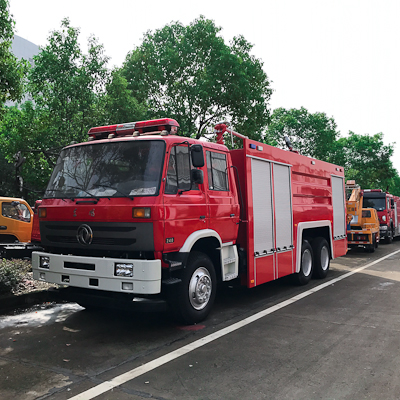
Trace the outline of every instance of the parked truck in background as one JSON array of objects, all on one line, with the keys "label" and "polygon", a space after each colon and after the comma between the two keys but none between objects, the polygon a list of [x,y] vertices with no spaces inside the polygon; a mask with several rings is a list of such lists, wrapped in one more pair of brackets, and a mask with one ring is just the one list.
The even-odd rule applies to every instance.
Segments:
[{"label": "parked truck in background", "polygon": [[[299,284],[306,284],[312,277],[325,278],[328,272],[330,259],[344,255],[347,250],[344,172],[342,167],[263,144],[231,130],[223,123],[216,125],[217,143],[177,136],[179,125],[174,119],[162,119],[91,128],[87,142],[69,146],[62,150],[39,209],[41,242],[45,251],[32,253],[34,279],[68,286],[63,291],[65,297],[87,307],[129,304],[137,307],[168,304],[172,312],[185,323],[196,323],[206,318],[212,308],[218,284],[236,279],[249,288],[289,275]],[[225,132],[243,140],[243,148],[230,150],[222,143]]]},{"label": "parked truck in background", "polygon": [[0,257],[9,258],[17,258],[30,257],[33,250],[38,250],[39,248],[31,242],[32,227],[33,221],[33,211],[27,202],[23,198],[0,197],[0,208],[1,212],[0,217]]},{"label": "parked truck in background", "polygon": [[363,208],[363,199],[364,191],[356,184],[354,180],[348,180],[345,185],[347,201],[346,200],[347,210],[347,218],[348,222],[347,227],[347,236],[349,248],[362,246],[367,252],[374,252],[378,246],[380,239],[380,229],[379,218],[377,212],[374,208]]},{"label": "parked truck in background", "polygon": [[380,234],[381,240],[385,240],[387,244],[392,242],[393,238],[400,235],[400,198],[380,189],[368,189],[364,190],[363,207],[369,208],[367,207],[375,208],[378,214],[380,225]]}]

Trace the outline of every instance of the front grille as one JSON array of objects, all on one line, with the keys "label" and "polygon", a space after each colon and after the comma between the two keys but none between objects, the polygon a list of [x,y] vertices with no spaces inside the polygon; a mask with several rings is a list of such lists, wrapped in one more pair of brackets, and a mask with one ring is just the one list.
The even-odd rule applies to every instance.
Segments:
[{"label": "front grille", "polygon": [[[127,239],[123,238],[115,238],[111,237],[107,238],[98,237],[94,237],[92,241],[93,245],[120,246],[128,246],[132,245],[136,243],[136,239],[134,238]],[[76,244],[77,240],[76,236],[61,236],[47,235],[47,239],[53,243],[53,244],[57,243]]]},{"label": "front grille", "polygon": [[[153,225],[151,222],[137,223],[96,222],[75,222],[77,221],[65,222],[41,221],[40,225],[42,245],[47,246],[72,249],[132,251],[154,251]],[[78,228],[83,224],[89,226],[93,233],[90,244],[81,244],[78,240]]]}]

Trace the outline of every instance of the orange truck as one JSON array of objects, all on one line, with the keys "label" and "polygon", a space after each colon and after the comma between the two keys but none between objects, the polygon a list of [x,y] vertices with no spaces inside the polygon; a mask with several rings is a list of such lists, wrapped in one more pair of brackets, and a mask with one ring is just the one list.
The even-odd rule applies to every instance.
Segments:
[{"label": "orange truck", "polygon": [[0,208],[1,212],[0,217],[0,257],[8,258],[13,257],[30,257],[32,251],[38,249],[38,246],[31,243],[31,239],[33,222],[33,211],[29,205],[25,200],[20,198],[0,197]]},{"label": "orange truck", "polygon": [[378,246],[380,240],[379,229],[379,219],[376,209],[372,208],[363,208],[363,190],[356,184],[354,180],[348,180],[345,186],[347,202],[346,200],[347,216],[347,231],[348,247],[364,247],[365,250],[373,253]]}]

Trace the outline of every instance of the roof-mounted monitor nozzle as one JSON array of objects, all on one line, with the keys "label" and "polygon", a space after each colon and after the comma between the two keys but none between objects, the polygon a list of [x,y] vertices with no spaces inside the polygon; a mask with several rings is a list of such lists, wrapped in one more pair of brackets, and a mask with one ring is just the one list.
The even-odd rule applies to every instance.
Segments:
[{"label": "roof-mounted monitor nozzle", "polygon": [[224,144],[223,134],[226,132],[230,133],[230,134],[243,139],[248,137],[239,133],[236,132],[230,129],[228,129],[229,123],[229,122],[224,121],[215,125],[214,129],[214,133],[217,134],[217,143],[220,144]]},{"label": "roof-mounted monitor nozzle", "polygon": [[284,136],[284,138],[286,145],[290,151],[293,151],[293,147],[291,142],[288,136]]}]

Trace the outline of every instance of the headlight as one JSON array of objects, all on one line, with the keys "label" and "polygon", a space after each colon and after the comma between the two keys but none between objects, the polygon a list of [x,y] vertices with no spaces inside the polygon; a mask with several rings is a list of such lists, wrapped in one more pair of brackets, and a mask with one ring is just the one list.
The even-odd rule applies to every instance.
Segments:
[{"label": "headlight", "polygon": [[114,275],[116,276],[129,277],[133,277],[133,264],[131,263],[115,263],[115,270]]},{"label": "headlight", "polygon": [[40,268],[42,268],[49,269],[50,265],[50,258],[47,256],[40,256]]},{"label": "headlight", "polygon": [[384,214],[382,217],[383,222],[384,221],[386,221],[386,216]]}]

